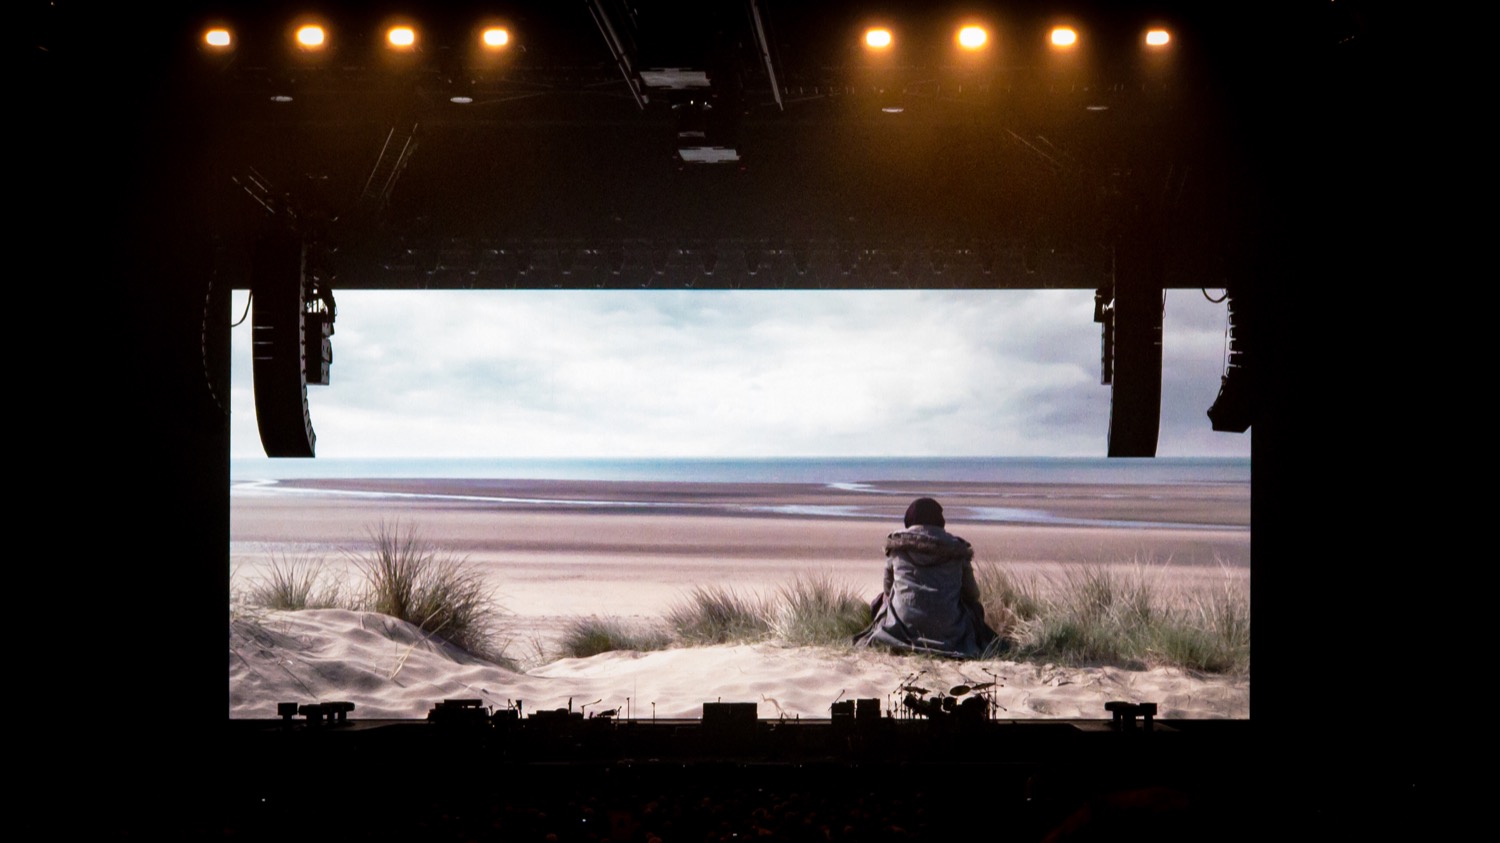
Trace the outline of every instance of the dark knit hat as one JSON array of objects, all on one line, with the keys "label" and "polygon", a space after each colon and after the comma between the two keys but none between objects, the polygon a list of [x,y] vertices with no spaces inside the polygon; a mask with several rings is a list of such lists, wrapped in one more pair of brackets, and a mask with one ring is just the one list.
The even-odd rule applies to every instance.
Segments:
[{"label": "dark knit hat", "polygon": [[942,528],[946,525],[941,505],[936,500],[926,497],[915,499],[905,512],[905,526],[909,528],[918,524]]}]

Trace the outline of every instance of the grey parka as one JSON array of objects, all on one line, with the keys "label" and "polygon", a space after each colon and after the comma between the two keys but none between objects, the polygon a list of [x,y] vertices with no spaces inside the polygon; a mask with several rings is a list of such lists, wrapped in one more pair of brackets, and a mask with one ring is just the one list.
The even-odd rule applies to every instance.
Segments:
[{"label": "grey parka", "polygon": [[978,657],[997,635],[985,624],[972,564],[973,550],[967,541],[938,527],[918,524],[887,536],[883,598],[869,627],[854,637],[856,646],[882,645],[899,650],[924,652],[955,657]]}]

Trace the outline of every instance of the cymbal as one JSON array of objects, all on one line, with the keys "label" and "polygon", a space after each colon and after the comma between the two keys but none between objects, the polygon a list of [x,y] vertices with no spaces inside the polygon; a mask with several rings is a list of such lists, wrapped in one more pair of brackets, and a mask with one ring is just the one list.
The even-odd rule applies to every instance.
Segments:
[{"label": "cymbal", "polygon": [[961,696],[970,692],[973,689],[967,685],[960,684],[952,687],[948,693],[952,696]]}]

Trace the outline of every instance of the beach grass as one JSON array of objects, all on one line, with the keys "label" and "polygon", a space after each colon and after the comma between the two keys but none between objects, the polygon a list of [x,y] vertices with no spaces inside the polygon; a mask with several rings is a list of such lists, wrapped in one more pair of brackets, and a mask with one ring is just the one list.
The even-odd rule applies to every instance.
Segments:
[{"label": "beach grass", "polygon": [[363,554],[350,554],[351,561],[364,577],[364,591],[351,607],[379,613],[407,622],[474,655],[504,662],[503,648],[496,645],[496,629],[500,608],[482,572],[465,558],[441,551],[421,537],[413,525],[381,522],[368,530],[373,549]]},{"label": "beach grass", "polygon": [[770,636],[773,628],[774,608],[765,598],[752,594],[742,594],[729,587],[700,586],[694,588],[667,610],[664,617],[671,632],[680,641],[687,644],[708,645],[762,640]]},{"label": "beach grass", "polygon": [[799,576],[768,595],[743,593],[727,587],[705,586],[695,587],[663,614],[664,630],[643,631],[616,618],[593,616],[574,620],[565,632],[558,649],[563,656],[591,655],[606,651],[659,649],[674,644],[694,646],[774,640],[792,646],[849,646],[852,636],[870,623],[869,603],[852,587],[823,572]]},{"label": "beach grass", "polygon": [[[1228,572],[1218,587],[1186,589],[1169,585],[1171,578],[1161,565],[1138,563],[1081,566],[1051,579],[1020,576],[1004,566],[980,562],[975,571],[987,622],[1000,636],[984,657],[1073,666],[1113,666],[1131,669],[1165,666],[1206,673],[1248,674],[1249,668],[1249,597],[1242,581]],[[695,587],[663,614],[666,632],[643,633],[617,618],[593,616],[576,620],[565,634],[559,649],[564,656],[583,657],[613,650],[648,650],[673,645],[694,646],[772,641],[791,646],[849,647],[851,638],[869,623],[869,606],[859,592],[823,573],[800,576],[764,597],[717,586]]]},{"label": "beach grass", "polygon": [[566,658],[584,658],[612,651],[649,651],[663,649],[670,645],[672,640],[665,630],[640,624],[633,624],[619,618],[594,615],[574,619],[570,621],[557,645],[560,656]]},{"label": "beach grass", "polygon": [[1112,566],[1090,565],[1069,571],[1058,581],[1017,583],[999,566],[982,566],[975,572],[985,598],[986,617],[1002,638],[988,655],[1073,666],[1108,665],[1136,668],[1167,666],[1208,673],[1249,673],[1250,622],[1249,596],[1241,581],[1227,574],[1219,587],[1205,590],[1169,587],[1161,566],[1129,564]]},{"label": "beach grass", "polygon": [[1022,578],[1004,566],[988,563],[980,563],[973,568],[980,593],[980,602],[985,611],[985,621],[1001,637],[994,650],[1003,649],[1015,636],[1016,630],[1022,625],[1038,618],[1046,608],[1042,598],[1042,585],[1035,576]]},{"label": "beach grass", "polygon": [[[1073,666],[1174,667],[1205,673],[1249,674],[1250,610],[1247,582],[1227,569],[1221,581],[1207,586],[1175,586],[1165,563],[1138,560],[1110,565],[1079,565],[1051,577],[1023,576],[1003,565],[979,561],[974,567],[986,621],[1000,636],[983,657]],[[278,557],[231,595],[231,612],[345,608],[375,612],[405,621],[474,655],[512,665],[497,637],[502,611],[484,574],[464,558],[438,549],[407,524],[381,522],[368,530],[372,549],[347,556],[364,581],[360,589],[349,588],[320,557]],[[801,575],[767,593],[742,592],[726,586],[697,586],[667,607],[657,624],[596,615],[573,619],[556,643],[558,657],[586,657],[612,651],[775,641],[789,646],[849,647],[852,637],[870,623],[869,606],[863,594],[824,571]]]},{"label": "beach grass", "polygon": [[1211,672],[1244,673],[1249,671],[1250,657],[1250,605],[1249,596],[1242,582],[1226,578],[1220,588],[1207,593],[1197,593],[1186,609],[1187,627],[1201,633],[1181,642],[1163,644],[1173,648],[1177,660],[1185,664],[1199,664],[1198,669]]},{"label": "beach grass", "polygon": [[343,581],[333,575],[322,557],[306,556],[292,557],[283,555],[270,559],[264,572],[250,581],[243,591],[244,600],[249,604],[269,610],[297,611],[306,609],[343,607],[348,604]]},{"label": "beach grass", "polygon": [[661,627],[631,623],[619,618],[594,615],[571,620],[556,646],[559,657],[585,657],[612,651],[662,649],[675,644],[695,646],[775,640],[794,646],[847,646],[851,637],[869,623],[869,606],[858,592],[825,572],[801,576],[767,596],[743,593],[727,587],[701,586],[691,590],[663,613]]},{"label": "beach grass", "polygon": [[777,588],[771,633],[780,641],[793,646],[847,646],[854,635],[870,623],[870,604],[851,586],[837,581],[827,572],[796,576],[792,583]]}]

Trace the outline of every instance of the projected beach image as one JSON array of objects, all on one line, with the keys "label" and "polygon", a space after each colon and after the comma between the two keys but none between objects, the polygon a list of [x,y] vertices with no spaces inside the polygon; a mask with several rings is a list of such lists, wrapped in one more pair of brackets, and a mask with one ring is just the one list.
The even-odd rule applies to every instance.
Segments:
[{"label": "projected beach image", "polygon": [[[1250,435],[1212,432],[1206,415],[1224,372],[1226,310],[1199,291],[1170,291],[1166,298],[1161,426],[1156,459],[1105,459],[1111,390],[1100,383],[1100,336],[1090,291],[633,291],[339,292],[330,385],[308,387],[318,458],[276,461],[263,457],[254,414],[248,324],[234,330],[231,486],[230,717],[274,718],[278,702],[352,701],[360,718],[423,718],[442,699],[477,699],[490,706],[640,718],[700,717],[703,702],[756,702],[760,718],[827,718],[835,701],[876,698],[894,716],[917,716],[921,705],[977,699],[996,718],[1105,718],[1108,700],[1156,702],[1162,718],[1250,717]],[[919,635],[895,644],[871,626],[899,630],[882,601],[893,533],[932,529],[967,542],[974,619],[988,632],[953,653]],[[942,526],[913,506],[921,498],[936,502]]]}]

